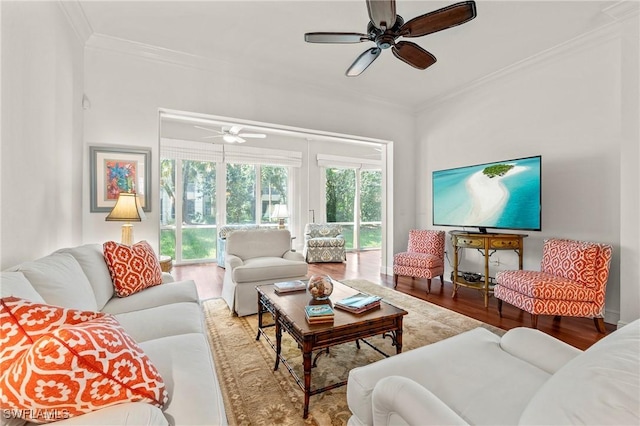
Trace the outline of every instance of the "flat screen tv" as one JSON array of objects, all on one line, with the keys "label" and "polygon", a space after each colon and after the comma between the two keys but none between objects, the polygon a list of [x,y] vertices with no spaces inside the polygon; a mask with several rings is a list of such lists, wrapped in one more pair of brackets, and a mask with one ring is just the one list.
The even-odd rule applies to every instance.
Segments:
[{"label": "flat screen tv", "polygon": [[541,156],[531,157],[480,164],[450,169],[434,171],[432,177],[433,193],[432,204],[433,226],[449,226],[478,228],[479,232],[487,233],[487,228],[500,229],[541,231]]}]

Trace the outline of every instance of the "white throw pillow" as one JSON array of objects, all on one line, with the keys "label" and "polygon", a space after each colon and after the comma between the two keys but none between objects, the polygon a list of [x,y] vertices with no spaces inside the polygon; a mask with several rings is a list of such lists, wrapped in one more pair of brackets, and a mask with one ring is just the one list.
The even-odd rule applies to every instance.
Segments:
[{"label": "white throw pillow", "polygon": [[79,263],[71,254],[61,253],[54,253],[35,261],[25,262],[17,267],[18,271],[22,272],[47,304],[81,310],[98,311],[96,299],[90,284]]},{"label": "white throw pillow", "polygon": [[2,271],[0,277],[0,293],[2,298],[11,297],[11,296],[27,300],[36,303],[45,303],[45,300],[38,293],[27,279],[22,272],[14,272]]},{"label": "white throw pillow", "polygon": [[114,288],[108,268],[103,255],[103,249],[102,244],[88,244],[70,248],[59,249],[56,253],[69,253],[77,260],[89,281],[94,293],[98,309],[101,310],[114,295]]}]

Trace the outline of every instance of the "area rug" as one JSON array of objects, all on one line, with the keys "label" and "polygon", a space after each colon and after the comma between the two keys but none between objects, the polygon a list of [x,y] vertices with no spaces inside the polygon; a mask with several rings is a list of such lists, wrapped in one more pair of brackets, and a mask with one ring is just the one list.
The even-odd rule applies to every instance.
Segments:
[{"label": "area rug", "polygon": [[[308,419],[302,419],[304,394],[282,363],[278,370],[274,372],[275,353],[263,337],[257,342],[257,315],[242,317],[232,316],[223,299],[210,299],[203,303],[218,378],[222,389],[229,425],[345,425],[351,415],[346,402],[346,386],[311,396]],[[363,280],[344,280],[345,284],[364,292],[381,296],[386,301],[409,312],[403,319],[403,352],[432,343],[477,327],[484,327],[498,334],[503,334],[501,330],[471,318],[379,285]],[[350,369],[380,360],[383,356],[364,344],[358,350],[354,342],[330,348],[329,353],[318,356],[317,365],[312,371],[312,389],[347,379]],[[283,333],[283,354],[299,376],[303,378],[301,353],[296,343],[287,333]],[[395,354],[389,338],[375,337],[368,340],[386,353]],[[270,336],[275,343],[275,335]]]}]

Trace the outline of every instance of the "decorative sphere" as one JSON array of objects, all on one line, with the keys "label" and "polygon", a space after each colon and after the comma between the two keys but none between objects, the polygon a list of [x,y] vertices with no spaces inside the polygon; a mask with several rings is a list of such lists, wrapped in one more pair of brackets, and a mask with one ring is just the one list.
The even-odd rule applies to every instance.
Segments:
[{"label": "decorative sphere", "polygon": [[331,294],[333,290],[333,284],[331,278],[327,275],[314,275],[309,279],[308,286],[308,290],[312,297],[316,300],[324,300],[328,299]]}]

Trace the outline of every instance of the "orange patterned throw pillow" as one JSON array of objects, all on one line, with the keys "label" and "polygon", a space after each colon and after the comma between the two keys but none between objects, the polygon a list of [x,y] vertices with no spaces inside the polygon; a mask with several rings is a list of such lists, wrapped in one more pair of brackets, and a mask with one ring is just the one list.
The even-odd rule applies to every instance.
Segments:
[{"label": "orange patterned throw pillow", "polygon": [[0,374],[0,391],[2,395],[3,415],[22,418],[35,423],[47,423],[77,416],[125,402],[146,402],[161,408],[168,400],[164,382],[156,369],[142,350],[124,330],[113,316],[104,313],[81,311],[30,302],[23,299],[11,297],[0,299],[0,333],[2,370]]},{"label": "orange patterned throw pillow", "polygon": [[152,286],[158,285],[162,283],[162,273],[158,258],[152,248],[146,241],[142,241],[131,246],[121,244],[111,241],[103,243],[104,257],[106,261],[117,296],[121,297],[125,297]]}]

